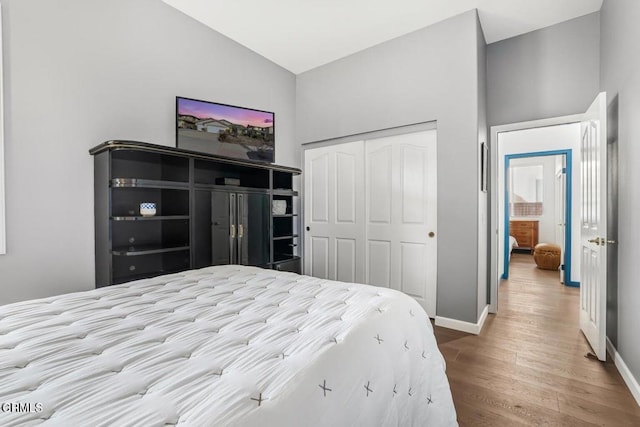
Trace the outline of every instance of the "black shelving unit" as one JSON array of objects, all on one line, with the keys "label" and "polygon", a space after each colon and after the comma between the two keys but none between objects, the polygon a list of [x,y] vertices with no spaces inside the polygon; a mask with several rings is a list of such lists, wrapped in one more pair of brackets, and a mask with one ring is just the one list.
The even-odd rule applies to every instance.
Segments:
[{"label": "black shelving unit", "polygon": [[[227,158],[146,143],[129,141],[108,141],[89,150],[94,157],[95,180],[96,286],[100,287],[210,265],[237,263],[297,272],[301,271],[298,243],[299,218],[296,209],[297,192],[293,190],[293,176],[301,174],[299,169]],[[156,203],[156,215],[140,216],[140,203],[151,202]],[[284,200],[287,206],[284,214],[273,214],[273,200]],[[232,178],[237,185],[220,185],[221,178]]]},{"label": "black shelving unit", "polygon": [[284,213],[272,213],[271,223],[272,233],[272,264],[276,270],[299,272],[301,271],[301,264],[298,250],[299,244],[298,229],[299,231],[299,220],[296,210],[296,203],[298,195],[297,191],[293,191],[293,184],[292,175],[279,171],[273,171],[271,179],[273,191],[271,195],[272,207],[274,201],[284,201],[287,205]]}]

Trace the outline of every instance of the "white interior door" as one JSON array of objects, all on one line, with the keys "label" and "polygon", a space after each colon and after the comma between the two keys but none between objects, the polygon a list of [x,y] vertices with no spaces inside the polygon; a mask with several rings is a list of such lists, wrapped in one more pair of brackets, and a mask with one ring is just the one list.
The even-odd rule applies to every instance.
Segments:
[{"label": "white interior door", "polygon": [[433,318],[436,314],[437,244],[436,225],[437,205],[436,130],[370,140],[365,143],[366,157],[366,255],[365,280],[369,284],[397,289],[415,298]]},{"label": "white interior door", "polygon": [[606,360],[606,309],[607,243],[607,186],[606,93],[600,93],[585,114],[581,129],[582,134],[581,153],[581,176],[582,198],[581,221],[581,259],[580,314],[580,327],[595,353],[600,360]]},{"label": "white interior door", "polygon": [[365,256],[364,245],[364,141],[359,141],[308,150],[305,151],[305,261],[305,274],[316,277],[347,282],[364,283],[364,260]]}]

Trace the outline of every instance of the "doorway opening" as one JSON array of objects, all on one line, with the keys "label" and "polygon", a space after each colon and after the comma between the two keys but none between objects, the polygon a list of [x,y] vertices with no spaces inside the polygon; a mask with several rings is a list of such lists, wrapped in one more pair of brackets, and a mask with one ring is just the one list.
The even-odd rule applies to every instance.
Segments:
[{"label": "doorway opening", "polygon": [[571,263],[572,233],[572,180],[573,162],[571,149],[545,151],[510,154],[505,154],[504,211],[504,256],[502,279],[508,279],[510,262],[513,254],[520,254],[517,258],[521,263],[528,263],[544,270],[555,271],[559,282],[571,286],[578,286],[572,279]]},{"label": "doorway opening", "polygon": [[[581,195],[580,191],[581,145],[581,127],[582,115],[569,116],[491,127],[491,148],[491,186],[492,204],[491,227],[494,231],[491,235],[491,247],[492,259],[490,275],[490,301],[489,312],[498,313],[498,290],[502,281],[509,276],[509,247],[513,245],[510,238],[510,213],[530,214],[545,210],[545,205],[552,209],[552,220],[544,227],[545,231],[540,236],[540,222],[538,222],[538,243],[554,243],[556,234],[561,234],[564,245],[564,250],[561,255],[561,263],[564,267],[557,276],[567,285],[579,286],[580,278],[580,238],[580,227]],[[508,200],[515,200],[516,196],[507,194],[509,187],[509,167],[522,163],[535,163],[535,158],[553,162],[554,156],[561,156],[560,168],[552,167],[553,174],[547,175],[547,179],[537,184],[539,194],[535,194],[536,184],[531,185],[528,196],[518,199],[522,203],[516,206]],[[564,192],[560,198],[563,202],[564,215],[555,213],[555,206],[554,202],[544,203],[544,181],[552,187],[547,187],[547,193],[556,196],[555,187],[557,178],[564,179]],[[535,175],[540,170],[524,168],[522,175]],[[531,241],[519,242],[530,251],[534,246]],[[512,219],[541,220],[530,215]],[[563,170],[565,174],[552,175]]]},{"label": "doorway opening", "polygon": [[[571,251],[571,265],[572,277],[566,279],[577,283],[579,290],[564,286],[565,290],[573,290],[579,292],[579,322],[580,328],[598,360],[606,361],[607,277],[608,255],[607,246],[616,242],[608,236],[608,202],[607,105],[606,93],[601,92],[584,114],[492,127],[493,161],[491,193],[495,202],[491,217],[491,224],[496,232],[491,239],[491,252],[497,261],[491,264],[490,312],[498,313],[498,289],[501,278],[498,274],[504,267],[503,249],[505,232],[503,224],[505,213],[503,208],[504,196],[498,187],[504,185],[505,167],[499,160],[508,154],[569,149],[575,153],[572,176],[572,206],[568,207],[572,214],[572,234],[576,237],[567,251]],[[505,143],[511,138],[511,144]]]}]

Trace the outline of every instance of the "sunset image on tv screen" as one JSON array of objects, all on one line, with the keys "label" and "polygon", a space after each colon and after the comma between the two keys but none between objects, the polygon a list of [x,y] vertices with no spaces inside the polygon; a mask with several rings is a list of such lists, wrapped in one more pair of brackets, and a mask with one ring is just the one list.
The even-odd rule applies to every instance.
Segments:
[{"label": "sunset image on tv screen", "polygon": [[274,113],[178,97],[177,102],[177,147],[228,157],[269,162],[274,162]]}]

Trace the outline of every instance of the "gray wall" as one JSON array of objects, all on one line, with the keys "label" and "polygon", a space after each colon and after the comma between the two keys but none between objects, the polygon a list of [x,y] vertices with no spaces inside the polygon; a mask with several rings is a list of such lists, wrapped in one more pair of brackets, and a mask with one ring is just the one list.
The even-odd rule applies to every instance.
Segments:
[{"label": "gray wall", "polygon": [[597,12],[546,28],[488,45],[487,49],[488,67],[488,119],[490,125],[500,125],[585,112],[599,91],[599,52],[600,34],[599,13]]},{"label": "gray wall", "polygon": [[[477,306],[478,315],[480,314],[489,301],[488,291],[488,264],[489,260],[488,256],[490,247],[488,236],[489,224],[489,210],[488,199],[489,191],[482,193],[479,189],[478,222],[478,283]],[[478,19],[476,28],[477,36],[477,59],[478,101],[478,142],[479,146],[483,142],[488,144],[487,125],[487,63],[486,52],[487,46],[479,20]],[[486,171],[487,178],[490,172]],[[488,159],[487,166],[489,166]]]},{"label": "gray wall", "polygon": [[6,127],[5,142],[6,158],[7,255],[0,256],[0,304],[21,300],[93,288],[94,279],[93,178],[93,160],[87,149],[107,139],[132,139],[174,146],[175,95],[179,95],[275,111],[277,136],[276,162],[299,167],[299,147],[294,144],[295,76],[258,55],[213,31],[157,0],[2,0],[3,14]]},{"label": "gray wall", "polygon": [[476,11],[470,11],[461,15],[298,75],[296,95],[296,136],[300,144],[422,122],[437,120],[438,134],[438,294],[437,315],[470,322],[477,321],[478,255],[477,241],[478,231],[477,210],[469,207],[478,205],[478,76]]},{"label": "gray wall", "polygon": [[613,120],[609,125],[613,130],[610,134],[611,153],[615,155],[613,165],[617,167],[613,175],[618,177],[617,199],[618,221],[617,228],[622,232],[613,236],[618,241],[617,250],[618,257],[617,282],[610,283],[609,294],[613,300],[617,286],[617,303],[609,303],[608,335],[636,379],[640,381],[640,335],[637,328],[640,323],[640,287],[637,282],[640,275],[637,243],[640,239],[640,224],[637,219],[640,208],[640,194],[637,189],[637,184],[640,180],[640,143],[640,67],[640,26],[640,3],[636,0],[605,0],[601,12],[601,89],[607,92],[609,107],[609,118]]}]

